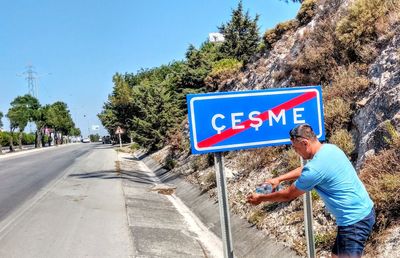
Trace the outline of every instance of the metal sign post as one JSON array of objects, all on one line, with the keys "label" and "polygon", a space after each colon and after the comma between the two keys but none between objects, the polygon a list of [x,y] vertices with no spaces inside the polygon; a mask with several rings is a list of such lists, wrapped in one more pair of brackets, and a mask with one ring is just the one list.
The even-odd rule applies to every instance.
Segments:
[{"label": "metal sign post", "polygon": [[218,200],[220,213],[221,223],[221,231],[223,243],[224,251],[224,258],[233,258],[233,248],[231,230],[230,223],[229,206],[227,193],[225,172],[224,171],[224,167],[223,158],[220,152],[219,152],[214,155],[215,162],[216,176],[218,195]]},{"label": "metal sign post", "polygon": [[[303,202],[304,208],[304,213],[305,233],[307,244],[308,258],[315,258],[316,256],[315,245],[313,228],[312,209],[312,200],[311,191],[309,191],[304,194]],[[301,162],[302,166],[303,166],[308,162],[301,158]]]},{"label": "metal sign post", "polygon": [[115,132],[115,133],[119,135],[119,143],[121,149],[122,147],[122,145],[121,134],[125,132],[124,129],[123,129],[119,126],[118,126]]}]

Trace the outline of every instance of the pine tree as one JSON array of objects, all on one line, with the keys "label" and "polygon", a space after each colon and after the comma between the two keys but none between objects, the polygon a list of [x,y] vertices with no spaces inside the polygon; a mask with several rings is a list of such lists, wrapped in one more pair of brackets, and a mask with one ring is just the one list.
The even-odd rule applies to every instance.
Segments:
[{"label": "pine tree", "polygon": [[246,63],[250,60],[250,59],[257,51],[260,39],[257,23],[259,16],[257,15],[253,20],[249,15],[248,11],[244,15],[243,10],[242,1],[240,1],[237,8],[232,11],[231,20],[226,24],[221,25],[219,28],[220,33],[224,34],[225,40],[221,47],[221,52],[228,57],[235,58]]}]

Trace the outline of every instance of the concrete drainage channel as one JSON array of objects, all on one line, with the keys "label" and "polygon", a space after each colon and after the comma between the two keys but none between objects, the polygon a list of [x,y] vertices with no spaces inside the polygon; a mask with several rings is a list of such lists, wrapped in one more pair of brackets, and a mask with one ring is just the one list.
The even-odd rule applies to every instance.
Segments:
[{"label": "concrete drainage channel", "polygon": [[[149,156],[141,156],[136,157],[143,162],[157,176],[161,183],[176,186],[175,193],[176,199],[173,203],[177,205],[185,206],[200,219],[200,221],[216,235],[221,239],[221,230],[218,204],[213,202],[206,194],[202,194],[199,189],[186,181],[178,175],[165,169]],[[284,257],[299,257],[296,253],[287,247],[266,236],[247,222],[231,213],[231,227],[233,240],[234,252],[235,257],[239,257],[248,258],[252,257],[256,258],[275,257],[283,258]],[[175,196],[169,196],[171,199]]]}]

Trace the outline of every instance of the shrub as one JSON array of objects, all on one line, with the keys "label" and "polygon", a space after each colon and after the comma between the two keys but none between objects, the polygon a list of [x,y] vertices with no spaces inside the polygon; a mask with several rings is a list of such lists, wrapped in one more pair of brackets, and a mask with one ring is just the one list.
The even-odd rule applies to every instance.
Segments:
[{"label": "shrub", "polygon": [[286,171],[289,171],[298,168],[300,165],[300,160],[299,155],[295,152],[293,148],[292,148],[288,150],[283,154],[282,166],[283,165]]},{"label": "shrub", "polygon": [[257,211],[253,211],[250,215],[248,219],[249,223],[257,225],[262,222],[265,216],[265,213],[261,210],[255,210]]},{"label": "shrub", "polygon": [[171,151],[167,156],[164,163],[164,167],[169,170],[171,170],[175,167],[177,163],[176,158],[175,158],[173,153]]},{"label": "shrub", "polygon": [[313,30],[309,32],[308,31],[304,37],[303,44],[297,51],[297,55],[292,60],[288,60],[283,66],[286,77],[291,77],[292,82],[298,85],[304,85],[319,84],[322,82],[327,82],[331,80],[338,64],[336,59],[338,59],[334,36],[332,35],[333,27],[331,20],[326,19],[317,24]]},{"label": "shrub", "polygon": [[340,42],[344,45],[350,54],[354,54],[356,60],[367,62],[373,59],[375,56],[367,55],[368,51],[374,45],[369,45],[378,38],[379,34],[385,34],[388,32],[389,24],[391,23],[389,14],[398,12],[400,4],[398,0],[357,0],[349,7],[348,12],[338,23],[336,29],[335,34]]},{"label": "shrub", "polygon": [[216,186],[216,174],[214,170],[212,170],[208,172],[205,176],[203,180],[203,181],[207,187],[209,189],[210,189]]},{"label": "shrub", "polygon": [[232,58],[227,58],[229,59],[223,59],[213,64],[212,70],[209,74],[205,79],[205,85],[210,89],[208,90],[214,91],[219,90],[222,84],[222,82],[233,77],[237,73],[238,73],[243,65],[243,62],[237,60]]},{"label": "shrub", "polygon": [[382,151],[375,155],[367,157],[359,176],[365,184],[368,191],[375,204],[377,219],[376,226],[379,232],[390,226],[393,221],[400,218],[400,139],[400,135],[390,123],[386,122],[386,128],[390,136],[389,143],[390,148]]},{"label": "shrub", "polygon": [[399,149],[400,147],[400,134],[397,132],[395,127],[391,124],[389,120],[388,120],[386,121],[385,122],[385,131],[387,132],[388,136],[389,137],[384,136],[384,139],[387,144],[391,147]]},{"label": "shrub", "polygon": [[344,129],[340,129],[338,130],[333,132],[332,135],[329,140],[330,142],[331,143],[336,145],[343,150],[346,155],[349,156],[350,156],[353,151],[354,151],[355,147],[351,134],[346,130]]},{"label": "shrub", "polygon": [[282,148],[276,147],[269,147],[265,148],[261,148],[243,151],[239,151],[236,159],[237,163],[237,166],[241,168],[247,174],[252,171],[264,168],[268,166],[280,157],[282,152]]},{"label": "shrub", "polygon": [[282,38],[282,37],[287,31],[296,29],[298,26],[298,22],[295,20],[291,20],[281,23],[279,23],[275,28],[267,30],[264,34],[263,39],[265,48],[269,50],[272,49],[274,43],[275,43]]},{"label": "shrub", "polygon": [[315,189],[312,189],[311,192],[311,196],[313,201],[319,200],[320,198],[320,197]]},{"label": "shrub", "polygon": [[400,218],[400,148],[393,148],[391,149],[382,151],[378,154],[367,158],[360,173],[360,177],[364,183],[369,193],[375,204],[377,218],[376,226],[378,233],[390,226],[392,222]]},{"label": "shrub", "polygon": [[216,62],[212,65],[212,69],[209,75],[210,76],[216,76],[222,73],[231,72],[229,73],[234,73],[240,70],[240,69],[243,65],[243,62],[233,58],[226,58]]},{"label": "shrub", "polygon": [[139,149],[140,149],[140,145],[139,144],[135,142],[136,143],[132,143],[130,146],[131,151],[135,151]]},{"label": "shrub", "polygon": [[300,25],[304,25],[310,22],[312,19],[315,13],[315,9],[317,5],[315,0],[307,0],[303,1],[300,9],[296,17],[297,20],[299,21]]},{"label": "shrub", "polygon": [[364,66],[356,65],[351,65],[347,66],[342,66],[338,68],[334,75],[331,85],[325,89],[325,100],[336,98],[342,98],[347,101],[355,100],[359,96],[367,89],[370,83],[368,77],[364,75]]},{"label": "shrub", "polygon": [[324,109],[325,129],[326,127],[327,132],[331,133],[331,132],[345,127],[349,123],[352,113],[353,115],[353,111],[350,106],[350,103],[340,98],[333,98],[335,99],[327,100]]},{"label": "shrub", "polygon": [[[171,146],[171,150],[173,151],[184,152],[189,152],[190,146],[189,138],[185,136],[184,132],[182,128],[176,128],[168,132],[167,143],[167,144]],[[187,123],[187,120],[183,122]],[[182,122],[181,125],[183,124]]]},{"label": "shrub", "polygon": [[214,165],[214,159],[213,154],[207,154],[203,155],[200,155],[196,156],[194,160],[191,164],[193,170],[195,171],[199,171],[204,170],[209,167],[213,165]]},{"label": "shrub", "polygon": [[316,248],[321,249],[330,249],[335,240],[336,236],[336,231],[329,231],[331,232],[317,233],[315,236],[315,242]]}]

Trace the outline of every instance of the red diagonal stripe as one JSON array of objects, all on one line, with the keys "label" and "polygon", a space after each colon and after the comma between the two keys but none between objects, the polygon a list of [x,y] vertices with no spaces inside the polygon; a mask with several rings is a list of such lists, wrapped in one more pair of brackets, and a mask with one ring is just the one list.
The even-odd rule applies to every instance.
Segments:
[{"label": "red diagonal stripe", "polygon": [[[212,146],[239,133],[246,130],[250,128],[251,120],[249,119],[239,124],[239,126],[244,125],[244,129],[237,129],[233,130],[232,128],[227,129],[220,134],[214,135],[198,143],[198,147],[203,148]],[[313,91],[312,92],[308,92],[294,98],[275,107],[270,109],[274,114],[278,114],[282,109],[289,110],[315,97],[317,92]],[[256,116],[264,121],[268,119],[268,110]]]}]

